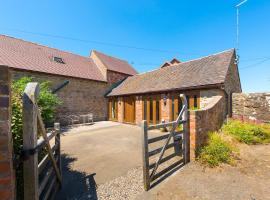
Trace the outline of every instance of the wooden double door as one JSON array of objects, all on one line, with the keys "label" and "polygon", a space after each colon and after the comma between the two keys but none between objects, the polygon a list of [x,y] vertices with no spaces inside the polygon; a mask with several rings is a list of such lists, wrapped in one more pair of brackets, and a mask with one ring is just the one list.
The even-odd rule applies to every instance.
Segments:
[{"label": "wooden double door", "polygon": [[143,114],[143,119],[147,121],[148,124],[156,124],[161,123],[161,110],[160,95],[150,95],[148,96],[144,96],[143,99],[143,110],[142,108]]},{"label": "wooden double door", "polygon": [[135,97],[131,96],[127,97],[125,97],[123,98],[124,106],[124,122],[129,123],[135,123]]}]

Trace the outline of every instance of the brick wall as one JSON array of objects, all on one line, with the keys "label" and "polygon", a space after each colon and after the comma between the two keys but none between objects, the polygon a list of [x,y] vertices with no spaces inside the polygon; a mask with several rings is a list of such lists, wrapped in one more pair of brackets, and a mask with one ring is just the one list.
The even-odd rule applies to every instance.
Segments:
[{"label": "brick wall", "polygon": [[135,122],[137,125],[141,125],[140,124],[143,119],[143,111],[142,113],[143,105],[142,96],[136,96],[135,109],[136,109],[135,112],[135,116],[136,114],[135,118]]},{"label": "brick wall", "polygon": [[265,121],[270,122],[270,93],[234,93],[232,97],[232,101],[233,117],[239,119],[246,121],[264,122]]},{"label": "brick wall", "polygon": [[[165,120],[167,123],[170,119],[170,104],[171,100],[170,95],[171,94],[161,94],[161,103],[160,101],[161,105],[161,120]],[[166,102],[164,98],[165,96],[166,95]]]},{"label": "brick wall", "polygon": [[68,121],[67,116],[72,114],[75,115],[93,113],[95,120],[103,120],[107,119],[107,99],[103,97],[108,88],[108,84],[104,82],[100,82],[96,81],[80,79],[61,76],[51,75],[37,72],[17,71],[12,70],[13,79],[17,79],[24,76],[29,76],[34,78],[34,81],[50,81],[53,89],[64,81],[69,80],[70,82],[67,86],[60,90],[57,94],[63,103],[59,108],[57,112],[56,120],[65,125]]},{"label": "brick wall", "polygon": [[124,120],[124,104],[123,99],[124,98],[120,97],[118,99],[118,120],[119,122],[123,122]]},{"label": "brick wall", "polygon": [[15,199],[15,188],[14,183],[15,177],[13,169],[12,153],[13,153],[12,139],[11,130],[11,110],[10,77],[9,69],[4,66],[0,66],[0,200],[11,199]]},{"label": "brick wall", "polygon": [[107,68],[101,61],[97,56],[95,52],[96,51],[91,51],[91,55],[90,56],[93,60],[96,65],[99,69],[104,77],[106,78],[107,76]]},{"label": "brick wall", "polygon": [[209,131],[215,131],[219,129],[222,125],[224,121],[224,113],[226,108],[225,104],[225,100],[224,96],[217,96],[211,100],[213,101],[207,105],[205,108],[199,110],[189,111],[189,124],[190,146],[190,154],[191,160],[194,160],[196,156],[195,154],[196,150],[197,149],[203,145],[207,140],[207,136]]},{"label": "brick wall", "polygon": [[120,81],[124,79],[129,76],[131,76],[126,74],[121,73],[108,70],[107,73],[107,80],[109,84],[115,83]]}]

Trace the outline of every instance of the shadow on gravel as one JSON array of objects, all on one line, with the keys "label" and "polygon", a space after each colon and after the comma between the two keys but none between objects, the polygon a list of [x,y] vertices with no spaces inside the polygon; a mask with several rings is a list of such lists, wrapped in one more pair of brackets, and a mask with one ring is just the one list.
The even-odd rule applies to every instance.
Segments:
[{"label": "shadow on gravel", "polygon": [[179,170],[184,167],[184,161],[182,158],[180,161],[176,162],[173,164],[172,164],[166,168],[164,169],[156,175],[157,177],[151,185],[150,187],[151,189],[153,188],[168,178],[172,175]]},{"label": "shadow on gravel", "polygon": [[96,174],[87,175],[84,173],[77,171],[72,170],[71,167],[72,163],[78,159],[76,158],[70,157],[70,156],[66,154],[62,154],[61,157],[62,164],[63,182],[61,190],[57,193],[55,199],[60,200],[96,200],[98,199],[96,190],[97,186],[94,177]]}]

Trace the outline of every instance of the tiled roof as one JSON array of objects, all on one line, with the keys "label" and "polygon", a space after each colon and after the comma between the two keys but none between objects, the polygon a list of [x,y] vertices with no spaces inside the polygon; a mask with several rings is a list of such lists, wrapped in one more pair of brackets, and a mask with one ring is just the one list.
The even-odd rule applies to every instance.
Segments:
[{"label": "tiled roof", "polygon": [[[7,36],[0,35],[0,65],[5,65],[17,69],[33,71],[46,73],[80,78],[101,81],[106,81],[106,78],[102,74],[98,67],[90,57],[86,57],[44,46]],[[104,62],[113,69],[111,70],[122,72],[126,70],[128,74],[133,74],[135,70],[124,61],[119,60],[102,54],[104,58]],[[64,64],[54,61],[53,57],[58,57],[63,59]],[[127,68],[130,67],[131,69]]]},{"label": "tiled roof", "polygon": [[230,64],[234,55],[234,48],[223,52],[205,57],[190,61],[162,68],[149,72],[129,77],[118,86],[111,91],[107,96],[115,96],[133,94],[139,94],[153,92],[164,91],[178,89],[182,89],[193,88],[212,85],[221,84],[225,82],[225,78]]},{"label": "tiled roof", "polygon": [[108,69],[112,71],[120,72],[126,74],[130,75],[134,75],[137,74],[137,71],[126,61],[113,57],[109,56],[95,50],[94,51],[97,56],[107,68]]}]

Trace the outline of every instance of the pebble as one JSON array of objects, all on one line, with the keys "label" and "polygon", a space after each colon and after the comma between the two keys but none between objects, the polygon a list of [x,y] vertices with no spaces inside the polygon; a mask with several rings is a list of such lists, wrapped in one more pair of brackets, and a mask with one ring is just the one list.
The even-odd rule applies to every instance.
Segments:
[{"label": "pebble", "polygon": [[126,175],[118,177],[117,178],[105,183],[98,186],[97,191],[98,199],[101,200],[124,200],[128,199],[131,200],[135,198],[136,196],[144,191],[143,188],[142,171],[142,167],[131,169]]}]

